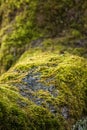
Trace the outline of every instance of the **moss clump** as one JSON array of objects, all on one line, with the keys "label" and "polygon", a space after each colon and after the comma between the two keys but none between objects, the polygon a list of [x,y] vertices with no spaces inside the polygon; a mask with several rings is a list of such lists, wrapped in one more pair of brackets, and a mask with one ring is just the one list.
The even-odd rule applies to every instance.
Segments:
[{"label": "moss clump", "polygon": [[[6,129],[7,130],[13,129],[13,130],[17,129],[18,130],[24,129],[22,130],[33,130],[35,129],[40,130],[42,128],[50,130],[55,129],[55,130],[60,128],[61,126],[58,121],[57,118],[56,118],[50,113],[45,108],[37,106],[36,105],[25,98],[24,98],[17,92],[19,91],[13,88],[13,90],[12,91],[12,86],[10,87],[11,86],[1,84],[0,87],[0,94],[1,92],[0,99],[0,126],[2,129],[2,130]],[[25,104],[25,106],[22,105]]]},{"label": "moss clump", "polygon": [[[33,129],[36,128],[37,130],[42,128],[46,129],[60,129],[58,130],[65,129],[71,129],[72,125],[79,119],[83,116],[87,114],[87,109],[86,111],[87,103],[87,99],[86,101],[87,93],[86,95],[87,90],[86,85],[87,87],[87,61],[85,58],[81,57],[74,54],[74,48],[72,48],[72,53],[71,55],[70,50],[68,50],[64,44],[59,42],[59,39],[53,39],[57,42],[54,42],[55,47],[53,51],[51,49],[47,43],[50,42],[50,46],[53,42],[51,38],[50,40],[44,41],[42,44],[48,47],[44,51],[39,48],[32,49],[23,54],[15,66],[14,66],[6,73],[1,76],[0,81],[1,83],[5,83],[16,86],[20,94],[21,94],[23,91],[25,95],[25,99],[28,98],[28,100],[31,100],[31,106],[24,107],[24,109],[27,113],[30,120],[28,121],[32,120],[31,126],[29,126]],[[40,89],[35,89],[35,87],[40,87]],[[33,85],[35,81],[36,86],[33,86]],[[32,95],[28,97],[28,93],[29,91],[29,95],[31,94]],[[62,48],[64,52],[62,54]],[[49,128],[48,127],[47,123],[48,125],[49,123]],[[38,126],[35,125],[38,124]]]}]

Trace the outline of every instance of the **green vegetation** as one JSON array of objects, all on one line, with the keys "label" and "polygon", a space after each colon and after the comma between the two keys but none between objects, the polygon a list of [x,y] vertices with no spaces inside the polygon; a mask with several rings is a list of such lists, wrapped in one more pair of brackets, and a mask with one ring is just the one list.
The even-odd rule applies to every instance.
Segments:
[{"label": "green vegetation", "polygon": [[87,35],[86,37],[87,29],[87,1],[85,0],[78,1],[78,0],[70,1],[72,0],[56,0],[52,1],[50,0],[46,1],[40,0],[13,0],[8,1],[4,0],[0,0],[0,130],[63,130],[76,130],[79,126],[82,130],[86,129],[87,107]]},{"label": "green vegetation", "polygon": [[[38,128],[37,127],[36,125],[32,124],[36,129],[40,129],[42,127],[44,127],[44,129],[55,129],[55,130],[60,129],[58,130],[65,129],[70,129],[73,123],[81,117],[83,115],[84,117],[87,112],[86,107],[87,107],[86,103],[87,103],[86,97],[87,87],[86,88],[87,82],[87,61],[83,58],[79,56],[76,56],[73,52],[74,49],[72,49],[72,54],[69,53],[68,49],[64,46],[60,44],[61,45],[56,46],[53,52],[52,51],[51,43],[54,41],[58,42],[58,40],[53,40],[49,39],[41,43],[47,45],[47,50],[44,51],[39,48],[32,49],[29,51],[25,52],[14,67],[13,67],[6,73],[1,76],[0,81],[3,84],[7,84],[17,86],[27,85],[27,82],[23,82],[23,80],[22,79],[26,77],[33,70],[32,74],[37,76],[38,78],[39,73],[41,73],[40,77],[39,82],[44,84],[49,88],[51,85],[55,87],[55,90],[53,90],[53,94],[48,91],[47,91],[42,88],[38,90],[33,92],[33,96],[43,100],[41,103],[37,112],[38,115],[39,110],[46,111],[47,111],[46,115],[48,115],[49,120],[45,116],[43,121],[43,115],[41,114],[41,121],[40,118],[39,119],[37,123],[38,123]],[[68,112],[66,112],[68,117],[67,116],[67,120],[62,114],[62,110],[66,107]],[[54,106],[56,113],[55,113],[51,113],[50,109],[52,108],[48,106]],[[49,114],[50,113],[52,117],[53,116],[52,122],[50,122],[49,126],[48,128],[48,124],[46,127],[45,121],[48,122],[52,120]],[[27,111],[32,112],[33,108],[30,110],[27,105]],[[24,92],[29,91],[25,89],[22,91]],[[50,41],[50,47],[49,45],[48,47],[47,42],[49,43]],[[32,119],[33,117],[35,113],[33,111]],[[37,118],[34,118],[36,123]],[[35,111],[37,106],[36,105],[34,110]],[[62,55],[61,51],[64,51]],[[55,114],[56,114],[55,120],[54,117]],[[43,124],[45,126],[39,126]],[[70,124],[67,126],[68,122]],[[33,102],[36,104],[36,101]],[[62,123],[61,125],[61,121],[62,119]],[[41,124],[40,121],[42,122]],[[55,127],[56,124],[56,128]]]},{"label": "green vegetation", "polygon": [[68,36],[71,32],[71,36],[75,37],[73,38],[83,37],[82,34],[85,35],[86,31],[87,20],[86,19],[86,9],[87,1],[85,0],[80,1],[82,2],[67,0],[57,1],[55,0],[54,2],[48,1],[44,1],[46,2],[35,0],[37,1],[25,0],[27,1],[22,0],[16,1],[18,0],[14,0],[14,2],[11,0],[9,1],[1,1],[0,10],[0,36],[1,41],[0,44],[1,44],[0,51],[0,63],[1,73],[2,73],[8,70],[11,66],[11,65],[15,63],[16,61],[27,48],[30,48],[30,41],[37,39],[41,37],[53,37],[58,36],[58,34],[62,35],[66,35],[68,32]]}]

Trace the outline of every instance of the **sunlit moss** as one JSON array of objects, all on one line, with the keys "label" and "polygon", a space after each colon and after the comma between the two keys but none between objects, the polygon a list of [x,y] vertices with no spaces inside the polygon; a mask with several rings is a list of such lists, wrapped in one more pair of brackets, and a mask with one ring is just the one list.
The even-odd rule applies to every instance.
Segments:
[{"label": "sunlit moss", "polygon": [[[86,33],[87,23],[86,16],[87,0],[82,0],[81,2],[68,0],[57,1],[55,0],[54,1],[22,0],[16,1],[18,0],[2,0],[0,3],[0,74],[2,74],[0,77],[0,129],[5,130],[42,130],[71,130],[72,125],[78,120],[87,115],[87,53],[87,44]],[[39,84],[40,89],[33,88],[33,85],[26,81],[27,79],[30,80],[29,78],[33,79],[37,79],[36,86]]]}]

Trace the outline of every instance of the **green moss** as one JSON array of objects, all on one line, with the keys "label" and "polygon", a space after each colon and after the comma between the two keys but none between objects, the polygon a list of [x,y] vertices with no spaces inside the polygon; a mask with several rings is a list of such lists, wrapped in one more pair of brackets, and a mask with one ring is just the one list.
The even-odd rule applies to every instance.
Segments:
[{"label": "green moss", "polygon": [[74,29],[74,30],[71,31],[71,33],[72,37],[76,38],[80,37],[79,38],[82,36],[80,32],[80,31]]},{"label": "green moss", "polygon": [[[86,106],[87,108],[86,103],[87,103],[86,99],[87,93],[86,95],[87,88],[86,90],[87,80],[87,61],[85,58],[75,55],[68,53],[68,49],[62,45],[61,44],[57,45],[58,42],[57,39],[55,45],[56,47],[53,52],[49,49],[48,45],[46,49],[50,51],[44,51],[39,48],[34,50],[35,49],[25,52],[27,53],[24,53],[15,66],[14,66],[6,73],[1,76],[0,81],[2,83],[13,84],[18,84],[22,83],[24,86],[22,79],[26,77],[26,75],[28,75],[31,70],[35,71],[31,73],[34,75],[35,74],[41,73],[39,81],[40,82],[44,84],[49,88],[52,84],[55,88],[55,92],[53,89],[53,95],[51,92],[47,92],[43,90],[39,90],[35,92],[33,92],[33,96],[37,97],[43,100],[43,101],[39,107],[36,105],[32,105],[31,107],[27,106],[26,111],[32,114],[33,112],[33,116],[28,116],[33,120],[32,122],[33,130],[35,126],[37,129],[45,128],[43,130],[48,129],[46,122],[49,124],[49,128],[51,129],[62,129],[64,130],[64,126],[67,129],[71,128],[72,124],[77,120],[79,119],[87,113]],[[65,119],[62,114],[62,109],[67,106],[68,112],[68,116],[69,120]],[[52,114],[53,115],[50,111],[50,110],[49,106],[54,106],[54,107],[56,111],[56,117],[52,119],[51,118]],[[43,120],[41,114],[45,111],[46,117],[44,114]],[[60,53],[60,52],[63,46],[63,50],[65,51],[64,53]],[[61,124],[61,119],[62,121],[62,127]],[[34,124],[38,124],[37,128],[36,125]],[[68,122],[70,124],[67,126]],[[72,47],[73,53],[74,51]],[[49,120],[45,119],[49,118]],[[46,114],[47,111],[48,114]],[[37,123],[34,122],[36,122],[37,119]],[[48,39],[47,42],[49,41]],[[71,122],[68,121],[70,120]],[[57,124],[56,128],[55,127]]]},{"label": "green moss", "polygon": [[[68,35],[72,34],[71,35],[71,37],[76,38],[80,38],[85,34],[82,34],[86,25],[86,16],[84,15],[86,11],[86,1],[77,2],[73,2],[69,0],[67,1],[62,1],[58,3],[57,2],[56,0],[53,2],[48,1],[42,2],[37,0],[35,1],[25,0],[27,1],[19,1],[15,0],[14,3],[12,0],[8,2],[6,1],[2,1],[0,7],[1,29],[0,33],[1,45],[0,52],[2,53],[2,57],[0,57],[0,61],[2,64],[0,67],[1,68],[5,71],[9,69],[11,65],[15,63],[16,61],[27,48],[30,48],[30,41],[33,40],[38,39],[38,38],[47,36],[54,37],[58,35],[66,35],[68,29]],[[48,46],[51,48],[50,49],[54,50],[55,46],[54,45],[55,43],[51,40],[44,44],[43,52],[45,50],[46,46]],[[2,61],[8,57],[7,55],[11,55],[13,57],[10,59],[8,58],[8,61],[5,65]],[[49,45],[45,45],[49,43],[52,42],[51,46]],[[79,14],[81,14],[81,18],[80,16]],[[84,26],[84,27],[82,26],[83,24]],[[65,41],[66,43],[68,42],[66,41]],[[74,14],[76,13],[77,15]],[[2,66],[3,64],[3,68]]]},{"label": "green moss", "polygon": [[[16,130],[14,129],[21,130],[21,129],[28,130],[26,129],[32,130],[30,129],[34,130],[35,129],[40,130],[42,128],[50,130],[53,130],[55,127],[55,130],[59,128],[60,127],[61,127],[57,120],[57,119],[54,118],[45,108],[37,106],[32,103],[31,103],[25,98],[24,98],[18,94],[18,90],[13,89],[12,91],[12,86],[10,87],[11,86],[1,84],[0,89],[0,94],[1,92],[0,97],[0,126],[3,130],[4,129],[6,128],[7,130],[12,129]],[[22,102],[27,103],[27,106],[22,108],[19,106],[22,104]],[[18,103],[18,101],[20,101],[20,105]]]},{"label": "green moss", "polygon": [[[73,124],[79,119],[87,115],[87,62],[86,35],[85,37],[87,20],[86,19],[87,4],[86,0],[82,0],[81,2],[68,0],[56,1],[39,1],[23,0],[5,1],[5,0],[0,2],[0,65],[0,73],[4,73],[0,77],[0,128],[3,130],[38,130],[70,130]],[[30,83],[24,82],[24,79],[29,78],[30,75],[32,79],[38,78],[37,84],[41,85],[42,88],[34,91],[32,88],[33,86],[31,84],[30,89],[31,91],[28,90]],[[35,99],[41,102],[39,105]],[[25,96],[22,95],[24,91]],[[28,91],[30,92],[28,97]]]}]

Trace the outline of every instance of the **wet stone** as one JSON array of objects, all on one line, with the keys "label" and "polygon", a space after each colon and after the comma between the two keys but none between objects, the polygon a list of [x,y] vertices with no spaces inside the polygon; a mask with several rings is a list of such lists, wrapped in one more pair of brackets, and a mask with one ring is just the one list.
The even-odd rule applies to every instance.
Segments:
[{"label": "wet stone", "polygon": [[[58,92],[53,84],[51,84],[51,82],[53,79],[54,78],[49,78],[48,80],[49,84],[48,86],[45,84],[41,82],[40,83],[40,79],[41,73],[37,72],[35,74],[35,69],[31,69],[29,73],[27,74],[25,78],[22,79],[22,83],[18,84],[17,87],[19,87],[20,93],[21,95],[27,98],[33,102],[37,105],[39,106],[43,104],[45,100],[37,96],[34,95],[38,92],[37,91],[43,90],[45,92],[49,92],[52,97],[56,97],[58,96]],[[56,111],[55,107],[51,104],[47,105],[49,106],[45,106],[50,110],[50,112],[55,114],[56,112]]]},{"label": "wet stone", "polygon": [[65,119],[67,119],[69,115],[68,109],[65,105],[62,109],[62,114]]},{"label": "wet stone", "polygon": [[41,105],[42,104],[44,100],[41,98],[37,98],[33,101],[38,105]]}]

